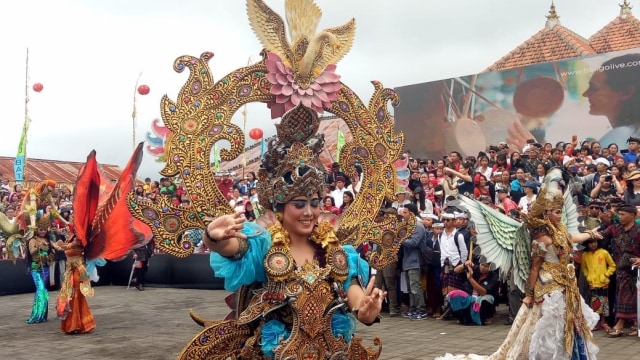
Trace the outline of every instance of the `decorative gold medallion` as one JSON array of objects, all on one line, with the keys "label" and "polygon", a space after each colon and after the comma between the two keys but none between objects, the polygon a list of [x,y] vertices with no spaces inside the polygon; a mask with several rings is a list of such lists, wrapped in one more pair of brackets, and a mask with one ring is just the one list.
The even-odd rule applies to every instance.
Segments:
[{"label": "decorative gold medallion", "polygon": [[274,246],[266,254],[264,262],[265,268],[269,277],[277,281],[287,278],[294,270],[294,262],[288,249],[284,246]]},{"label": "decorative gold medallion", "polygon": [[334,246],[330,251],[327,257],[327,263],[332,269],[332,277],[339,281],[345,281],[347,276],[349,272],[349,265],[347,255],[345,251],[339,246]]}]

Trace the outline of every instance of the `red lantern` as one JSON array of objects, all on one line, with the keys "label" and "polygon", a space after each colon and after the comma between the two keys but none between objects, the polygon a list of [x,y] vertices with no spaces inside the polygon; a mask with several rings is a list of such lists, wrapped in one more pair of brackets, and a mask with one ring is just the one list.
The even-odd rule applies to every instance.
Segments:
[{"label": "red lantern", "polygon": [[250,130],[249,135],[253,140],[260,140],[263,136],[263,131],[259,128],[255,128]]},{"label": "red lantern", "polygon": [[39,93],[40,92],[43,90],[43,84],[39,83],[35,83],[32,88],[33,88],[33,90]]},{"label": "red lantern", "polygon": [[149,86],[145,85],[140,85],[137,90],[140,95],[147,95],[150,91],[150,90]]}]

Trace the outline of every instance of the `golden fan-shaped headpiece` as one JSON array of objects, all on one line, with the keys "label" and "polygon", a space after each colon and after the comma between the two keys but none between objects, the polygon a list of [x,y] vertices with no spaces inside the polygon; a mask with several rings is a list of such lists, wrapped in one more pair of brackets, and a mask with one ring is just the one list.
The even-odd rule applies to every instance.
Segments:
[{"label": "golden fan-shaped headpiece", "polygon": [[[325,148],[324,136],[317,133],[321,120],[318,114],[328,111],[343,120],[353,136],[342,148],[339,161],[347,176],[355,174],[354,164],[359,163],[362,169],[360,191],[348,209],[341,215],[337,234],[341,243],[357,246],[366,241],[378,245],[370,258],[371,265],[380,268],[395,260],[402,241],[413,232],[414,221],[403,222],[390,214],[381,219],[376,216],[384,200],[394,201],[397,178],[394,164],[403,150],[404,136],[396,132],[387,104],[399,105],[399,98],[394,90],[385,88],[377,81],[373,81],[374,91],[368,103],[364,102],[346,85],[339,80],[336,63],[350,49],[355,29],[355,21],[315,33],[320,11],[312,0],[286,0],[285,5],[287,23],[291,30],[291,42],[287,39],[284,20],[261,0],[246,0],[250,23],[265,48],[260,62],[232,71],[215,83],[208,62],[214,55],[208,51],[199,57],[183,56],[174,61],[174,69],[179,72],[189,69],[189,77],[174,101],[163,95],[160,114],[169,132],[165,145],[166,165],[161,172],[164,177],[179,176],[191,201],[191,207],[175,206],[168,197],[161,197],[157,203],[137,199],[132,192],[128,197],[128,206],[133,215],[151,227],[159,250],[180,257],[191,255],[194,247],[191,237],[182,235],[189,229],[203,229],[212,218],[233,213],[233,209],[216,184],[210,164],[212,147],[226,143],[229,147],[220,149],[220,162],[232,161],[242,155],[245,145],[245,136],[241,128],[232,122],[232,115],[245,104],[253,102],[267,103],[273,117],[282,118],[280,124],[276,125],[277,135],[268,145],[258,176],[259,198],[265,209],[272,209],[298,195],[309,196],[323,192],[325,165],[321,163],[319,155]],[[330,150],[335,144],[326,144]]]}]

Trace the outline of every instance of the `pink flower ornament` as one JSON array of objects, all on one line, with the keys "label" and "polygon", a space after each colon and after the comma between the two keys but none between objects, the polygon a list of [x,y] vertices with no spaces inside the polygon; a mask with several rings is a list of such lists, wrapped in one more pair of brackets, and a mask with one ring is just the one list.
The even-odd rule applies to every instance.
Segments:
[{"label": "pink flower ornament", "polygon": [[324,113],[324,107],[331,107],[331,102],[337,100],[337,92],[341,87],[339,80],[341,76],[334,72],[337,66],[333,64],[329,65],[315,78],[310,73],[308,84],[302,84],[300,80],[304,78],[304,74],[295,74],[292,68],[285,65],[279,56],[270,52],[267,54],[266,65],[268,72],[266,75],[267,80],[272,84],[270,91],[276,98],[275,102],[271,102],[267,105],[271,110],[271,115],[272,119],[278,118],[301,103],[306,107],[314,110],[320,114]]}]

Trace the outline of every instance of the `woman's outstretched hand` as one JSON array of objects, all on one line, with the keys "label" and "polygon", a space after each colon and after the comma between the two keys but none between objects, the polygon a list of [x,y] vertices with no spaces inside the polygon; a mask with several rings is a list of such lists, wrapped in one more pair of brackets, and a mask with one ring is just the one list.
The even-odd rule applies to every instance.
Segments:
[{"label": "woman's outstretched hand", "polygon": [[370,280],[359,305],[357,318],[361,323],[370,324],[374,322],[376,318],[380,313],[382,307],[382,303],[387,294],[387,292],[374,287],[375,275]]},{"label": "woman's outstretched hand", "polygon": [[235,214],[233,215],[223,215],[211,221],[206,228],[206,236],[215,244],[228,241],[228,240],[236,238],[244,239],[248,238],[241,231],[243,228],[243,224],[246,220],[242,214]]}]

